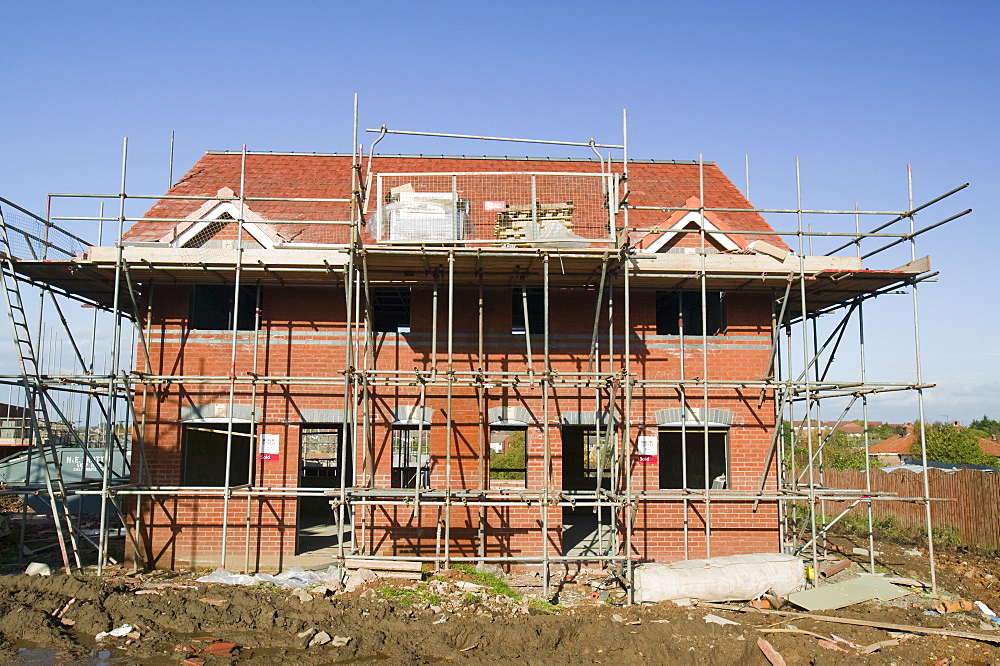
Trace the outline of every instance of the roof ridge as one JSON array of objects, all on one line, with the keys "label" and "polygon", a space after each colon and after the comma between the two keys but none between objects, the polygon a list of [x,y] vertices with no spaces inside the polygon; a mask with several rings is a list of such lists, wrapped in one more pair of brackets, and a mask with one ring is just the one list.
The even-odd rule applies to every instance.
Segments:
[{"label": "roof ridge", "polygon": [[[454,154],[384,154],[376,153],[375,158],[395,158],[448,159],[523,161],[573,162],[599,162],[598,158],[584,157],[521,156],[511,155],[476,155]],[[338,153],[287,151],[247,151],[247,155],[303,157],[353,157],[352,153]],[[696,160],[649,159],[635,158],[629,158],[629,164],[663,164],[696,165],[700,163]],[[214,155],[243,155],[243,150],[208,150],[205,154]],[[714,161],[702,161],[703,166],[717,166]],[[611,159],[612,163],[621,163],[622,159]]]}]

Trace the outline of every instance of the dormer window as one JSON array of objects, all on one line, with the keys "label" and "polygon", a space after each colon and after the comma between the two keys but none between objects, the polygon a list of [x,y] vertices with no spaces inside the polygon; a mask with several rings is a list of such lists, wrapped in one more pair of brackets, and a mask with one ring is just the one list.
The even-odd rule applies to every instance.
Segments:
[{"label": "dormer window", "polygon": [[184,243],[183,247],[193,248],[202,247],[222,230],[228,223],[235,220],[229,213],[224,212],[217,218],[208,223],[189,240]]}]

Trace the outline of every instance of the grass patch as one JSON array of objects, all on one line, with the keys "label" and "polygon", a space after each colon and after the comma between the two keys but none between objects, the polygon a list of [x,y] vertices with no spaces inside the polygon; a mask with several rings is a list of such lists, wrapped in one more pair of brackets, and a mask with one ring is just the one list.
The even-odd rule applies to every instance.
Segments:
[{"label": "grass patch", "polygon": [[378,594],[402,607],[411,607],[419,598],[418,593],[414,590],[397,588],[389,586],[385,586],[377,589]]},{"label": "grass patch", "polygon": [[552,604],[545,600],[540,598],[530,598],[528,604],[530,609],[549,614],[553,614],[557,613],[561,610],[560,606]]},{"label": "grass patch", "polygon": [[421,587],[417,589],[399,588],[389,586],[385,586],[377,589],[377,593],[384,598],[393,602],[402,607],[410,607],[419,602],[423,602],[433,605],[441,605],[442,601],[441,597]]},{"label": "grass patch", "polygon": [[[489,572],[481,571],[470,565],[464,564],[456,564],[453,569],[465,573],[475,580],[475,582],[483,586],[485,591],[494,596],[504,595],[515,601],[520,601],[524,599],[524,595],[515,590],[499,575]],[[528,597],[528,605],[530,609],[548,614],[558,613],[562,610],[560,606],[552,604],[543,599],[535,597]],[[469,605],[481,603],[482,599],[476,593],[466,592],[462,597]]]},{"label": "grass patch", "polygon": [[[926,540],[926,533],[923,527],[906,527],[894,516],[890,515],[880,518],[873,518],[870,534],[877,540],[883,540],[905,545],[920,544]],[[864,515],[849,515],[839,519],[837,524],[831,529],[831,533],[867,538],[869,534],[868,518]],[[960,547],[964,545],[958,530],[952,527],[933,527],[932,536],[936,545],[954,548]],[[830,518],[817,515],[817,525],[824,524]]]},{"label": "grass patch", "polygon": [[520,600],[523,596],[515,590],[499,576],[490,572],[479,571],[470,565],[464,564],[456,564],[454,569],[465,573],[471,577],[479,584],[484,586],[488,591],[494,595],[504,595],[516,600]]},{"label": "grass patch", "polygon": [[931,529],[933,538],[935,544],[947,546],[956,548],[964,545],[956,528],[950,527],[936,527]]}]

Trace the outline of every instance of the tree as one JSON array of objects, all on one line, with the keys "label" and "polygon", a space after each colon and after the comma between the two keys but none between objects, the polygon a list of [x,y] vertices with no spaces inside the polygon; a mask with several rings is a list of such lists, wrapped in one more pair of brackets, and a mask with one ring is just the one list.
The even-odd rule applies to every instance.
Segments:
[{"label": "tree", "polygon": [[518,480],[524,480],[525,476],[526,460],[525,433],[522,429],[514,431],[500,431],[511,433],[506,442],[506,452],[492,452],[490,461],[491,473],[491,478],[495,479]]},{"label": "tree", "polygon": [[[825,469],[865,469],[866,453],[862,442],[839,431],[833,433],[827,438],[815,438],[813,444],[814,459],[817,465]],[[797,468],[804,469],[809,463],[808,447],[801,440],[795,450],[795,461]]]},{"label": "tree", "polygon": [[866,451],[860,441],[855,441],[841,432],[834,432],[823,447],[823,466],[839,470],[850,469],[865,469]]},{"label": "tree", "polygon": [[[966,464],[995,465],[999,462],[996,457],[984,454],[978,443],[979,438],[974,431],[949,424],[939,422],[935,422],[925,427],[928,460],[940,462]],[[911,447],[911,455],[919,458],[921,454],[921,448],[918,436]],[[915,424],[915,433],[919,433],[919,424]]]},{"label": "tree", "polygon": [[992,419],[984,415],[983,418],[972,421],[969,426],[970,428],[983,431],[987,433],[989,437],[1000,437],[1000,421]]},{"label": "tree", "polygon": [[791,447],[793,443],[793,438],[794,436],[792,423],[788,420],[784,420],[781,425],[782,433],[782,440],[787,446]]},{"label": "tree", "polygon": [[871,442],[878,442],[893,436],[901,434],[902,427],[888,424],[884,424],[879,426],[869,427],[866,431]]}]

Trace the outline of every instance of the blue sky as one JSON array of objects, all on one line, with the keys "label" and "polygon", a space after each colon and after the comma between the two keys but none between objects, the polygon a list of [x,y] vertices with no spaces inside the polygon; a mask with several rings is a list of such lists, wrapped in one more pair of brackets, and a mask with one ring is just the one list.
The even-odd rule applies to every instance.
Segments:
[{"label": "blue sky", "polygon": [[[703,3],[635,2],[620,7],[596,2],[475,3],[183,2],[166,3],[5,3],[0,11],[5,26],[0,81],[6,97],[0,116],[0,195],[40,212],[48,192],[115,192],[118,188],[122,136],[129,136],[129,193],[156,194],[166,187],[169,134],[176,130],[175,178],[208,149],[349,151],[352,95],[360,93],[362,126],[572,140],[620,141],[622,108],[628,108],[632,157],[715,160],[742,190],[745,158],[749,155],[752,199],[759,207],[795,207],[795,157],[801,159],[803,206],[811,208],[903,209],[906,205],[906,165],[912,163],[918,204],[967,181],[972,187],[917,219],[919,227],[969,207],[975,213],[919,239],[918,254],[930,254],[940,277],[919,289],[924,379],[939,386],[927,393],[927,419],[971,420],[985,413],[1000,417],[994,285],[998,167],[998,4],[982,2]],[[869,378],[890,381],[914,379],[911,297],[898,294],[868,308]],[[387,152],[582,155],[588,150],[392,137],[379,146]],[[872,399],[870,418],[899,421],[916,417],[914,396]],[[892,268],[909,257],[888,252],[867,267]],[[794,220],[771,216],[772,226],[789,230]]]}]

